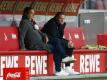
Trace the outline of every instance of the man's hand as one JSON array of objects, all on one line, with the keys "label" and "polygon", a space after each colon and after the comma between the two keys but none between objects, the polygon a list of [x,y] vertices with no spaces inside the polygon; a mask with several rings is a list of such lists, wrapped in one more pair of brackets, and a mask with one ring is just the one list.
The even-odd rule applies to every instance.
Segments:
[{"label": "man's hand", "polygon": [[68,48],[73,48],[74,46],[74,45],[71,40],[70,42],[69,40],[68,44]]},{"label": "man's hand", "polygon": [[46,36],[46,44],[47,44],[49,40],[48,36]]},{"label": "man's hand", "polygon": [[47,44],[49,40],[48,36],[45,36],[45,40],[44,40],[46,44]]}]

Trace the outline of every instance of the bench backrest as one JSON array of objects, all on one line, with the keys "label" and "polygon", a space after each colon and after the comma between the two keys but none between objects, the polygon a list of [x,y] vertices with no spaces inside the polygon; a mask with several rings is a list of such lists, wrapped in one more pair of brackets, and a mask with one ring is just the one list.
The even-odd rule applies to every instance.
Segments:
[{"label": "bench backrest", "polygon": [[[18,32],[18,28],[16,27],[9,26],[9,27],[0,26],[0,50],[19,50],[19,45]],[[73,42],[75,47],[75,48],[79,48],[84,45],[85,45],[85,41],[84,37],[83,28],[68,27],[66,27],[65,30],[64,35],[65,33],[65,38]]]},{"label": "bench backrest", "polygon": [[73,42],[75,49],[79,49],[86,44],[84,35],[83,28],[82,27],[76,28],[78,27],[66,27],[65,30],[64,34],[66,39],[68,39],[68,40]]},{"label": "bench backrest", "polygon": [[6,27],[2,26],[4,27],[0,26],[0,51],[5,50],[19,50],[19,46],[18,37],[18,28],[16,27]]}]

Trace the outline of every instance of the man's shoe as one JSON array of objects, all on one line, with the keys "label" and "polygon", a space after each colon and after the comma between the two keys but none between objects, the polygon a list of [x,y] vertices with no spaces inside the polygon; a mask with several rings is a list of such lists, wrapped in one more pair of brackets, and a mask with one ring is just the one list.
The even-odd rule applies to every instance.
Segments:
[{"label": "man's shoe", "polygon": [[80,74],[80,73],[73,70],[69,67],[65,67],[64,71],[65,69],[65,73],[66,72],[70,74],[71,75],[76,74]]},{"label": "man's shoe", "polygon": [[61,72],[56,72],[55,75],[58,76],[68,76],[70,74],[63,70],[59,71]]},{"label": "man's shoe", "polygon": [[66,58],[62,59],[62,63],[73,63],[77,60],[75,58],[69,57],[64,57]]}]

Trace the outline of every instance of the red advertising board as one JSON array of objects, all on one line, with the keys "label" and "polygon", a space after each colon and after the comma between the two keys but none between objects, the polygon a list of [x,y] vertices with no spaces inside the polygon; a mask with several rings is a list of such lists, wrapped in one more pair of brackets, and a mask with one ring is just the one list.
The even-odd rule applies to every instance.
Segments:
[{"label": "red advertising board", "polygon": [[103,51],[99,50],[85,50],[87,51],[83,50],[75,50],[74,53],[74,57],[78,60],[76,62],[71,64],[71,68],[72,68],[77,71],[81,73],[81,74],[88,73],[99,73],[106,72],[106,51],[101,50]]},{"label": "red advertising board", "polygon": [[[9,52],[5,54],[5,51],[4,53],[5,55],[0,54],[0,75],[2,78],[3,74],[3,69],[6,68],[24,68],[22,67],[29,68],[30,70],[30,75],[33,76],[46,76],[53,75],[53,68],[54,70],[53,65],[53,57],[51,53],[47,54],[47,52],[40,51],[34,52],[36,51],[31,52],[27,51],[23,52],[25,51],[21,52],[19,52],[19,55],[14,55],[10,52]],[[16,50],[16,54],[18,53]]]},{"label": "red advertising board", "polygon": [[30,76],[29,69],[27,68],[4,68],[3,73],[3,80],[30,80]]},{"label": "red advertising board", "polygon": [[[14,54],[9,52],[8,53],[4,52],[4,55],[0,53],[0,75],[2,78],[3,74],[3,69],[6,68],[19,68],[23,67],[31,69],[30,70],[30,76],[46,76],[53,75],[54,73],[54,63],[53,58],[51,53],[48,53],[48,55],[44,53],[32,51],[33,52],[25,51],[26,52],[22,51],[24,52],[19,52],[19,55],[15,55],[15,52]],[[72,70],[80,72],[81,74],[90,73],[96,73],[105,72],[106,66],[106,62],[105,64],[106,58],[106,51],[100,50],[75,50],[73,54],[73,57],[77,59],[78,60],[74,63],[70,63],[72,64],[70,65]],[[16,54],[18,53],[17,51]]]}]

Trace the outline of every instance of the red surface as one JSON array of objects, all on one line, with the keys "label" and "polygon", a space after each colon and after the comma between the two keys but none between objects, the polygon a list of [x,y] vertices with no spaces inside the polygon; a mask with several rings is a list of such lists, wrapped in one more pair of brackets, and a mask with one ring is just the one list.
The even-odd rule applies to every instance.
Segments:
[{"label": "red surface", "polygon": [[30,76],[29,69],[25,68],[4,68],[4,74],[3,72],[4,76],[3,74],[3,80],[30,80]]},{"label": "red surface", "polygon": [[36,52],[37,55],[41,53],[41,54],[46,55],[48,54],[48,52],[44,50],[37,50],[29,51],[31,50],[27,51],[28,50],[24,51],[19,50],[15,51],[0,51],[0,55],[6,55],[10,54],[11,55],[18,55],[16,54],[21,55],[30,55],[28,54],[33,55],[35,55]]},{"label": "red surface", "polygon": [[15,27],[4,27],[0,26],[0,51],[5,50],[19,50],[19,46],[18,37],[18,29]]},{"label": "red surface", "polygon": [[85,40],[83,30],[83,28],[79,27],[81,28],[71,27],[66,27],[65,30],[65,34],[64,34],[66,39],[67,39],[73,43],[75,48],[78,49],[85,45]]},{"label": "red surface", "polygon": [[48,56],[48,69],[47,67],[48,71],[48,76],[49,76],[53,75],[55,70],[54,69],[54,64],[53,57],[52,53],[49,53]]},{"label": "red surface", "polygon": [[98,34],[97,37],[97,43],[98,45],[107,46],[107,34]]},{"label": "red surface", "polygon": [[[0,50],[19,50],[18,33],[18,28],[14,27],[2,27],[1,25],[0,30]],[[73,42],[76,49],[77,48],[78,49],[79,47],[80,49],[80,47],[85,45],[85,41],[84,37],[83,30],[82,28],[76,28],[66,27],[65,30],[65,35],[66,39],[67,39]]]},{"label": "red surface", "polygon": [[77,53],[84,53],[82,54],[93,53],[93,54],[96,53],[94,54],[99,53],[107,53],[107,50],[96,50],[98,49],[94,50],[84,49],[76,49],[74,50],[74,54]]}]

